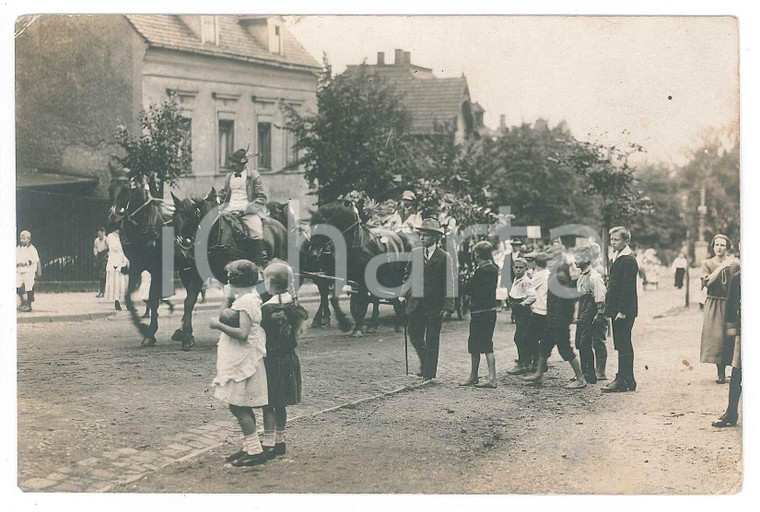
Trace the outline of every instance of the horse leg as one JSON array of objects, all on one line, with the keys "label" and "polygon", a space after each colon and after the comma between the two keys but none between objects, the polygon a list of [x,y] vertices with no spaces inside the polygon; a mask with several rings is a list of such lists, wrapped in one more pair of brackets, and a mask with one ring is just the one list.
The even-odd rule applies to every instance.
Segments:
[{"label": "horse leg", "polygon": [[353,332],[353,337],[363,337],[364,334],[363,329],[363,322],[368,308],[369,300],[363,293],[355,293],[350,298],[350,305],[351,313],[355,321]]},{"label": "horse leg", "polygon": [[195,343],[193,335],[192,317],[194,308],[203,286],[203,281],[194,269],[188,269],[180,272],[180,276],[187,293],[184,303],[184,309],[181,327],[174,332],[171,339],[182,342],[182,350],[190,350]]},{"label": "horse leg", "polygon": [[339,327],[343,332],[347,332],[351,330],[351,326],[350,322],[345,314],[342,310],[340,306],[338,297],[334,293],[330,300],[330,302],[335,312]]},{"label": "horse leg", "polygon": [[380,302],[378,298],[370,298],[373,306],[372,315],[368,323],[366,331],[368,333],[376,333],[378,329],[379,321],[379,310]]},{"label": "horse leg", "polygon": [[321,279],[314,281],[318,288],[320,299],[319,307],[312,322],[312,327],[319,328],[323,326],[329,326],[330,317],[329,306],[329,288],[328,283]]},{"label": "horse leg", "polygon": [[149,334],[144,341],[144,346],[154,346],[156,343],[156,338],[155,336],[158,329],[158,311],[160,300],[161,276],[159,272],[155,272],[151,274],[151,283],[149,293],[148,305],[150,309],[150,325],[148,329]]}]

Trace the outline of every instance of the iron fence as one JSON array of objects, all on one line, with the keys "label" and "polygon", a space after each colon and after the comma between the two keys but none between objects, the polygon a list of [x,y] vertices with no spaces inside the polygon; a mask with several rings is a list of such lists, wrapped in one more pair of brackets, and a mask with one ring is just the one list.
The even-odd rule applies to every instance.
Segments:
[{"label": "iron fence", "polygon": [[41,282],[58,282],[89,281],[97,279],[93,249],[93,244],[98,226],[104,226],[108,216],[109,204],[105,199],[90,197],[17,189],[16,197],[17,231],[28,230],[32,233],[32,242],[39,252],[42,268]]}]

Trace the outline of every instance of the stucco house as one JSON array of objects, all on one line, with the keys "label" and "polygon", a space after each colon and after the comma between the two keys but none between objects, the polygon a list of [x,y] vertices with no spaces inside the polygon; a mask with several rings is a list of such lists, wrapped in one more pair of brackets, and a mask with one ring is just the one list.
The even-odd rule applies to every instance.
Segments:
[{"label": "stucco house", "polygon": [[[462,142],[471,137],[479,137],[484,130],[483,119],[483,108],[471,100],[468,84],[465,76],[445,78],[436,77],[431,68],[427,68],[411,63],[411,53],[400,49],[395,49],[394,63],[386,63],[384,52],[377,52],[377,63],[373,65],[366,64],[368,71],[392,83],[400,97],[401,102],[411,114],[411,133],[422,135],[434,134],[443,130],[453,131],[456,142]],[[357,65],[350,65],[346,67],[349,73],[356,69]]]},{"label": "stucco house", "polygon": [[20,18],[16,24],[17,174],[20,187],[47,181],[44,176],[59,175],[92,181],[95,195],[104,197],[107,186],[109,155],[119,152],[113,137],[119,124],[136,129],[138,110],[163,100],[171,93],[177,94],[192,134],[193,173],[181,180],[177,194],[201,194],[221,183],[229,153],[242,146],[259,155],[252,163],[263,175],[272,200],[303,199],[307,189],[296,161],[292,135],[285,130],[281,105],[289,104],[303,110],[316,109],[317,73],[321,66],[290,33],[279,16],[148,15],[47,15]]}]

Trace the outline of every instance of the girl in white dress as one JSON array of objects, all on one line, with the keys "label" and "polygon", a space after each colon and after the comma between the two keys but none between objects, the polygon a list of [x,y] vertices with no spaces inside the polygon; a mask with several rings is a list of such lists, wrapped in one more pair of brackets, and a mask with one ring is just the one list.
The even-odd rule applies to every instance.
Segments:
[{"label": "girl in white dress", "polygon": [[[257,465],[266,461],[268,457],[264,454],[257,432],[253,407],[262,407],[268,404],[268,393],[266,371],[264,361],[266,354],[266,336],[260,325],[261,319],[261,299],[253,288],[258,280],[258,268],[249,260],[237,260],[227,265],[226,269],[229,282],[228,292],[235,300],[230,308],[239,312],[239,327],[232,327],[223,323],[218,319],[212,318],[209,323],[210,328],[221,331],[217,352],[217,374],[212,384],[216,398],[228,404],[231,411],[240,424],[244,437],[242,449],[226,458],[235,467]],[[223,303],[222,310],[226,309],[226,303]]]},{"label": "girl in white dress", "polygon": [[107,300],[114,301],[115,310],[121,310],[120,301],[124,300],[127,287],[127,276],[126,272],[129,262],[125,255],[120,240],[119,229],[108,234],[106,238],[106,242],[108,247],[108,259],[106,265],[106,280],[105,295]]}]

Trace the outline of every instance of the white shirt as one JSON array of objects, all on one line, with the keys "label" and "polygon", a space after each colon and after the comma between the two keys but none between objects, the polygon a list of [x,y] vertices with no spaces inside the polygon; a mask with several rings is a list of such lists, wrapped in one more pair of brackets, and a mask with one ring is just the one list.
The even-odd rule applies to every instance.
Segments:
[{"label": "white shirt", "polygon": [[546,316],[547,312],[548,286],[549,270],[544,268],[545,269],[537,269],[531,279],[533,287],[536,293],[536,301],[533,303],[532,308],[533,313]]},{"label": "white shirt", "polygon": [[626,245],[622,250],[618,252],[614,252],[612,255],[612,262],[617,261],[615,260],[621,256],[628,255],[632,254],[632,251],[628,245]]},{"label": "white shirt", "polygon": [[116,232],[109,233],[106,238],[109,250],[107,265],[108,267],[121,268],[128,265],[128,260],[125,255],[120,240],[119,233],[115,231]]},{"label": "white shirt", "polygon": [[679,256],[674,260],[673,264],[673,268],[675,269],[684,268],[684,269],[688,266],[688,262],[685,257],[681,256]]},{"label": "white shirt", "polygon": [[230,178],[230,199],[228,208],[231,210],[246,210],[248,206],[247,187],[247,175],[244,171],[240,177],[236,177],[233,172]]},{"label": "white shirt", "polygon": [[577,290],[582,295],[593,295],[595,303],[605,302],[606,292],[606,287],[600,274],[590,265],[580,275],[577,281]]},{"label": "white shirt", "polygon": [[425,262],[429,261],[436,249],[436,245],[435,244],[428,247],[424,248],[424,254]]},{"label": "white shirt", "polygon": [[31,243],[27,246],[22,246],[20,245],[16,247],[17,263],[17,273],[35,273],[39,262],[39,256],[35,247]]}]

